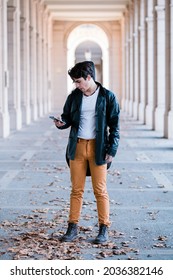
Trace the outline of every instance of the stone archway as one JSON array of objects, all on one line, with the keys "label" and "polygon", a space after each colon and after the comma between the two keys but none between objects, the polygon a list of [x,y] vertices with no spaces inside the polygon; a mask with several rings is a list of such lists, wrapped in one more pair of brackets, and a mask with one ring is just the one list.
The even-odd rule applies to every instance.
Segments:
[{"label": "stone archway", "polygon": [[[108,38],[105,32],[101,28],[94,24],[81,24],[72,30],[68,37],[67,42],[67,65],[68,69],[72,67],[75,63],[75,51],[77,47],[77,46],[86,41],[92,41],[99,45],[102,51],[102,62],[103,68],[102,66],[103,72],[103,84],[104,86],[109,88],[109,62],[108,49],[109,47]],[[70,92],[72,88],[72,84],[70,79],[68,79],[68,92]]]}]

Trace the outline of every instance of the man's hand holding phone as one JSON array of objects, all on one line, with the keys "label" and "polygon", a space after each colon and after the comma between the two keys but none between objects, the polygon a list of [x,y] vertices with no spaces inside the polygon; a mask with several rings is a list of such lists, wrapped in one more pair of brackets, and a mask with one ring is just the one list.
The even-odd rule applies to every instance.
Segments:
[{"label": "man's hand holding phone", "polygon": [[60,127],[65,125],[65,123],[62,119],[61,121],[61,118],[52,116],[48,116],[54,121],[55,125],[55,126]]}]

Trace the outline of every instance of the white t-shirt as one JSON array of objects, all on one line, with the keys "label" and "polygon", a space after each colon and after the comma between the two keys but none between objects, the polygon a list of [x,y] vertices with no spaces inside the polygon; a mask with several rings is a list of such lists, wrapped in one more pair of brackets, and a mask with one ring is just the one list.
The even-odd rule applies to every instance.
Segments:
[{"label": "white t-shirt", "polygon": [[96,132],[95,115],[95,111],[96,103],[99,91],[99,87],[95,92],[95,93],[89,96],[87,96],[83,95],[82,102],[81,114],[80,119],[78,134],[78,137],[84,139],[94,139],[96,136]]}]

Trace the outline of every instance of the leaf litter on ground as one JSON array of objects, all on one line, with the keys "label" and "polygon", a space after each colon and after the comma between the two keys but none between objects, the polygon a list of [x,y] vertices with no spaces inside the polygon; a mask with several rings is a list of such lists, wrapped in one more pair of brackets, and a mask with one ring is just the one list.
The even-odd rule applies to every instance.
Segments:
[{"label": "leaf litter on ground", "polygon": [[97,234],[94,230],[92,226],[79,226],[80,237],[75,241],[67,243],[61,242],[60,238],[64,233],[64,229],[60,228],[60,224],[63,226],[66,222],[66,216],[59,215],[59,217],[57,212],[55,217],[49,221],[47,215],[49,209],[38,209],[32,210],[33,214],[18,216],[15,221],[10,221],[6,220],[0,223],[0,228],[5,231],[4,237],[0,239],[1,248],[0,253],[1,259],[8,255],[8,258],[15,260],[24,260],[28,259],[43,260],[49,260],[58,259],[62,260],[85,259],[85,255],[90,255],[89,259],[106,258],[112,258],[116,255],[127,255],[130,253],[137,253],[136,249],[129,247],[129,242],[122,242],[117,245],[114,241],[124,238],[124,233],[113,230],[109,231],[110,240],[105,244],[94,244],[88,240],[92,238]]}]

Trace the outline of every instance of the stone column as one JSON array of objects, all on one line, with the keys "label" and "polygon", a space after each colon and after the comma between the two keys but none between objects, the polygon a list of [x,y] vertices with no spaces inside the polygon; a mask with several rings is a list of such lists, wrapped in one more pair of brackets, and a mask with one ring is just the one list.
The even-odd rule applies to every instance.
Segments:
[{"label": "stone column", "polygon": [[170,62],[171,57],[170,54],[171,54],[170,49],[170,9],[170,5],[169,1],[165,1],[165,104],[164,123],[164,137],[168,138],[169,136],[168,117],[171,107],[171,97],[170,82],[171,84],[170,77],[170,72],[171,74],[170,67],[171,67]]},{"label": "stone column", "polygon": [[44,10],[43,13],[43,112],[45,115],[48,111],[48,42],[47,38],[48,28],[48,15],[46,10]]},{"label": "stone column", "polygon": [[9,0],[7,4],[8,25],[8,57],[9,79],[9,104],[10,124],[10,128],[13,130],[20,129],[22,126],[21,102],[20,73],[20,4],[19,0]]},{"label": "stone column", "polygon": [[110,68],[109,66],[110,72],[110,82],[109,87],[112,91],[116,93],[119,98],[119,102],[120,101],[121,95],[121,85],[120,81],[121,81],[122,70],[121,55],[120,51],[122,47],[121,44],[121,25],[118,23],[112,23],[111,26],[110,31],[112,35],[111,37],[111,41],[109,49],[110,53],[110,63],[109,61]]},{"label": "stone column", "polygon": [[9,77],[8,68],[8,63],[7,56],[8,58],[7,45],[7,1],[5,0],[0,0],[0,137],[6,137],[9,135],[10,131],[9,119],[8,106],[8,82]]},{"label": "stone column", "polygon": [[134,48],[134,73],[133,77],[134,83],[134,92],[133,111],[133,115],[135,119],[139,119],[139,78],[140,80],[139,71],[139,34],[138,30],[139,20],[139,2],[140,1],[136,0],[134,2],[134,30],[133,34]]},{"label": "stone column", "polygon": [[146,123],[150,128],[154,129],[154,113],[156,104],[155,103],[155,89],[154,85],[155,75],[154,63],[155,55],[154,57],[156,43],[154,31],[154,19],[155,21],[154,2],[156,0],[150,0],[149,2],[148,0],[147,15],[146,19],[147,27],[147,54],[148,52],[147,59],[147,96],[146,115]]},{"label": "stone column", "polygon": [[67,51],[66,47],[64,43],[65,42],[64,33],[64,24],[59,22],[58,24],[54,23],[53,30],[53,36],[54,38],[53,43],[52,62],[54,71],[53,74],[53,92],[52,99],[53,109],[59,109],[61,110],[68,93],[67,90],[67,86],[65,82],[63,82],[67,80],[67,72],[63,69],[67,69]]},{"label": "stone column", "polygon": [[38,80],[37,87],[37,97],[38,113],[39,117],[43,116],[43,58],[44,60],[43,55],[43,7],[41,2],[39,1],[37,4],[37,11],[36,15],[37,21],[37,82]]},{"label": "stone column", "polygon": [[126,64],[125,71],[125,83],[126,87],[125,92],[125,110],[128,114],[129,112],[129,104],[130,94],[129,85],[130,81],[129,77],[130,67],[129,55],[130,51],[129,50],[130,42],[130,38],[129,21],[129,9],[126,10],[125,25],[125,66]]},{"label": "stone column", "polygon": [[169,105],[170,104],[168,116],[168,138],[169,138],[173,139],[173,0],[171,0],[170,3],[170,60],[169,58],[170,64],[170,101]]},{"label": "stone column", "polygon": [[165,0],[158,0],[157,3],[157,7],[156,5],[155,10],[157,14],[157,107],[155,111],[155,129],[162,132],[164,131],[164,123],[165,103],[165,73],[165,44]]},{"label": "stone column", "polygon": [[126,90],[126,80],[125,76],[126,62],[125,58],[126,50],[125,33],[125,23],[126,21],[125,14],[124,12],[123,18],[121,20],[121,31],[122,37],[121,35],[122,41],[122,55],[121,53],[122,57],[122,89],[121,106],[121,107],[124,112],[125,108]]},{"label": "stone column", "polygon": [[22,118],[23,124],[29,124],[31,120],[30,96],[30,39],[29,18],[29,1],[26,1],[20,0],[21,12],[20,22],[21,30],[21,94],[22,114]]},{"label": "stone column", "polygon": [[50,112],[52,108],[51,99],[52,101],[52,87],[51,83],[52,79],[52,73],[51,75],[52,69],[52,33],[53,25],[52,21],[51,16],[49,16],[48,21],[48,31],[47,36],[48,52],[48,75],[47,79],[48,95],[48,112]]},{"label": "stone column", "polygon": [[134,26],[134,5],[132,1],[130,3],[130,8],[129,6],[130,11],[129,24],[129,107],[128,111],[130,116],[133,116],[133,111],[134,93],[134,44],[133,40]]},{"label": "stone column", "polygon": [[36,0],[30,0],[29,5],[30,3],[30,84],[31,104],[31,118],[35,121],[38,117],[37,97],[37,85],[38,81],[37,76],[37,54],[36,50],[37,50],[36,31],[36,4],[37,4]]},{"label": "stone column", "polygon": [[140,91],[139,100],[139,120],[145,123],[145,115],[146,97],[146,29],[145,22],[146,6],[146,2],[145,0],[141,0],[140,3],[140,24],[138,28],[139,30],[139,39],[140,57],[140,62],[139,66],[140,78],[139,83],[140,81],[139,88],[139,93]]}]

